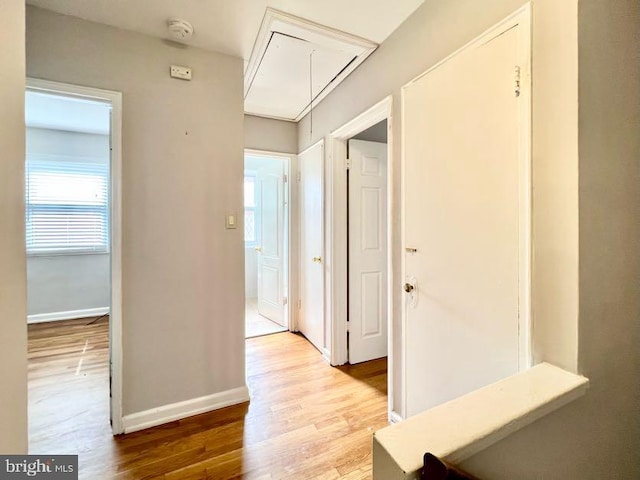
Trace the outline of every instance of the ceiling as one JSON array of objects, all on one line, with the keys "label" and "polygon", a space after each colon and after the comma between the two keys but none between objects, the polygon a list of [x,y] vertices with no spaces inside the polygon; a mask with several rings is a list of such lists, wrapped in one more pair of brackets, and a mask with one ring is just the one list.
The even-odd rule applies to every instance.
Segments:
[{"label": "ceiling", "polygon": [[[194,26],[194,36],[184,43],[198,47],[243,58],[247,67],[268,7],[362,39],[379,45],[409,16],[422,4],[423,0],[193,0],[26,0],[29,4],[57,12],[112,26],[161,38],[169,38],[166,21],[173,16],[188,20]],[[309,77],[302,80],[293,77],[285,79],[293,89],[295,82],[304,82],[308,91]],[[288,118],[279,112],[261,114],[277,118]],[[322,66],[316,63],[317,72],[322,72]],[[274,95],[266,89],[264,95]],[[278,59],[274,59],[274,65],[278,65]]]},{"label": "ceiling", "polygon": [[110,126],[110,106],[105,103],[65,96],[31,91],[27,91],[25,99],[25,122],[27,127],[42,128],[94,134],[109,134]]}]

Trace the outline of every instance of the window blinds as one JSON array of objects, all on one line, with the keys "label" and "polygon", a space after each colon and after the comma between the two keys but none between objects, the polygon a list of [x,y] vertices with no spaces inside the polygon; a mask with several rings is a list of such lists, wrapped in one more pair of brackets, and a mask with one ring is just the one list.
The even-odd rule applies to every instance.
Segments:
[{"label": "window blinds", "polygon": [[109,169],[108,164],[54,159],[44,159],[28,157],[26,165],[26,230],[27,252],[31,254],[44,253],[108,253],[109,226]]}]

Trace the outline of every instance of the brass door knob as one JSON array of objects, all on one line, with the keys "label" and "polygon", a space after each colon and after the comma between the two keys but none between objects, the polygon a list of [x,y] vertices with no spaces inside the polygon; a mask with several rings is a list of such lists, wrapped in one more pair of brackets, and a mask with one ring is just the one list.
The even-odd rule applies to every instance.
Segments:
[{"label": "brass door knob", "polygon": [[407,293],[411,293],[415,288],[415,286],[409,283],[405,283],[404,287],[404,291]]},{"label": "brass door knob", "polygon": [[315,257],[313,257],[312,261],[315,263],[321,263],[322,261],[321,257],[317,256]]}]

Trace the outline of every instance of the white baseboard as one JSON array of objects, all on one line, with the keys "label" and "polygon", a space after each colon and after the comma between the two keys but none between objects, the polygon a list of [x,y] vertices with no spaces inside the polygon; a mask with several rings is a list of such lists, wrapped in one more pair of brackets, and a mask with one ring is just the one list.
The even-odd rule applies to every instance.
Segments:
[{"label": "white baseboard", "polygon": [[323,348],[322,351],[322,357],[325,362],[330,365],[331,365],[331,354],[329,350],[327,348]]},{"label": "white baseboard", "polygon": [[391,411],[389,414],[389,421],[393,424],[399,423],[403,421],[403,420],[402,416],[398,413],[394,411]]},{"label": "white baseboard", "polygon": [[214,394],[175,403],[124,416],[123,421],[124,433],[130,433],[210,411],[249,401],[249,392],[247,387],[244,386]]},{"label": "white baseboard", "polygon": [[79,310],[55,312],[51,313],[27,315],[27,322],[28,324],[56,321],[75,319],[90,317],[100,316],[108,314],[110,310],[109,307],[101,307],[97,308]]}]

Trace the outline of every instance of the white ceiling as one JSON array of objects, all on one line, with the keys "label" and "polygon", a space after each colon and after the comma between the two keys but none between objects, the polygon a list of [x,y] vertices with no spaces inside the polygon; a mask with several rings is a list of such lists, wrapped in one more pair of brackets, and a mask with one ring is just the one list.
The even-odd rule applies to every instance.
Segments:
[{"label": "white ceiling", "polygon": [[95,134],[108,134],[110,129],[110,106],[105,103],[71,97],[50,94],[31,91],[27,91],[25,99],[25,122],[27,127],[43,128]]},{"label": "white ceiling", "polygon": [[170,17],[180,17],[192,23],[195,31],[194,36],[187,43],[191,45],[236,56],[248,60],[266,8],[270,7],[379,43],[385,39],[425,0],[185,0],[27,0],[28,4],[80,18],[162,38],[168,38],[166,20]]},{"label": "white ceiling", "polygon": [[[380,44],[409,16],[422,4],[423,0],[163,0],[27,0],[28,4],[92,21],[161,38],[170,39],[166,23],[169,18],[176,17],[189,21],[194,26],[194,35],[186,44],[243,58],[250,78],[247,87],[254,86],[245,103],[245,111],[269,117],[298,121],[306,112],[310,78],[306,73],[305,47],[280,38],[280,43],[264,57],[263,40],[257,38],[268,7],[359,38],[361,43]],[[365,59],[372,49],[362,55],[328,85],[326,76],[332,78],[341,70],[337,66],[341,61],[338,54],[311,47],[318,61],[324,55],[326,60],[334,63],[326,65],[314,62],[313,97],[317,96],[317,89],[322,92],[314,101],[319,101]],[[269,62],[256,77],[251,69],[256,58],[261,62],[265,57]],[[283,53],[277,54],[279,48],[289,52],[297,52],[299,61],[283,65],[287,60]],[[315,43],[313,37],[300,37]],[[255,43],[257,52],[251,57]],[[286,100],[288,105],[283,109],[282,103]],[[290,48],[284,49],[286,42]]]}]

